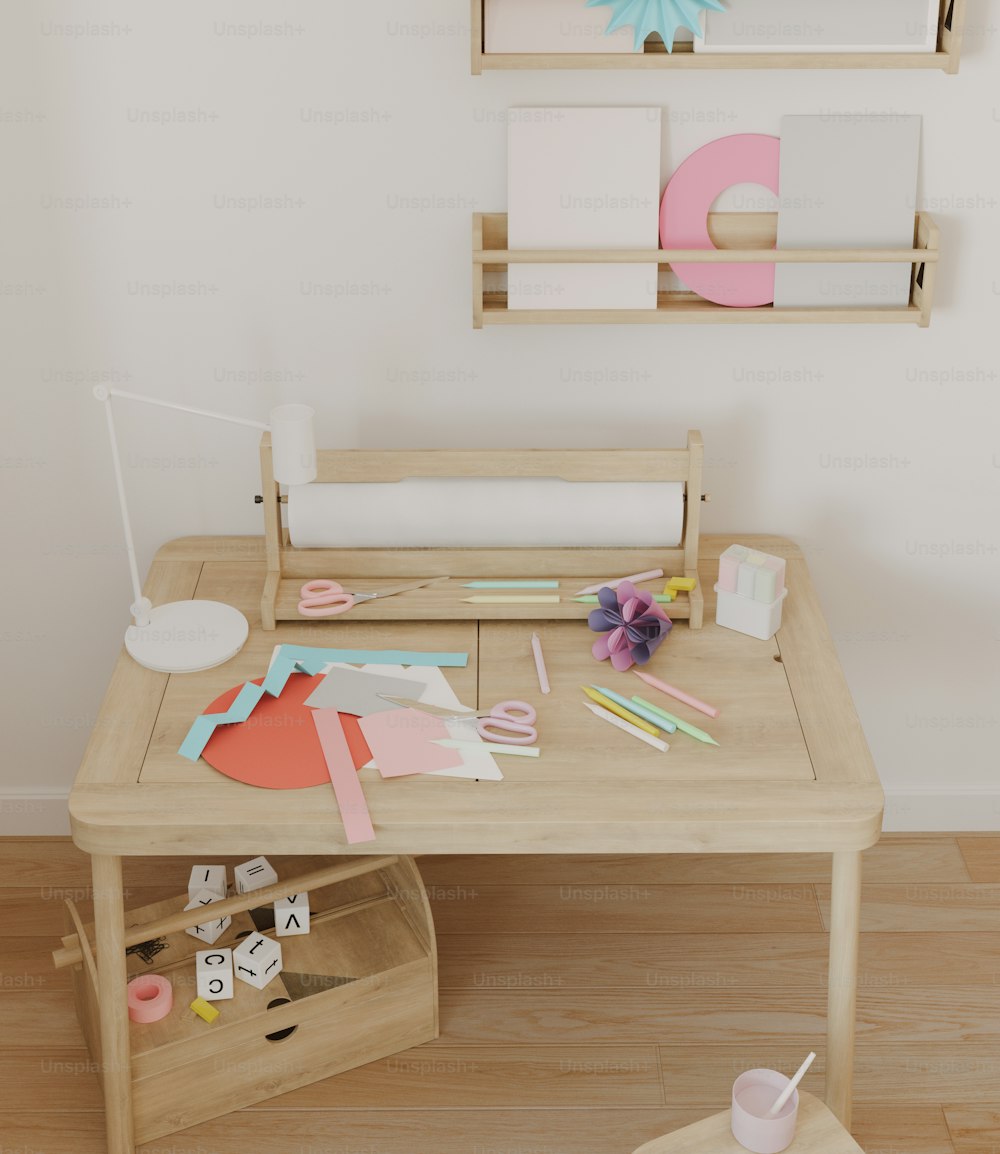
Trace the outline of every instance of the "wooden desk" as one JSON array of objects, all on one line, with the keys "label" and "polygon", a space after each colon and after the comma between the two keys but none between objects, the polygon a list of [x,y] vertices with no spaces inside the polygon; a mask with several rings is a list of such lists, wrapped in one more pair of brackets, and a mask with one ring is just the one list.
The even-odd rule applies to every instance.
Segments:
[{"label": "wooden desk", "polygon": [[[258,538],[189,538],[166,545],[153,564],[144,592],[156,603],[191,597],[224,600],[245,611],[253,628],[239,656],[215,670],[170,677],[140,668],[124,652],[119,659],[69,801],[75,843],[92,856],[109,1154],[133,1151],[127,1022],[106,1009],[126,1005],[121,857],[165,854],[214,855],[390,853],[818,853],[833,854],[826,1101],[845,1126],[850,1124],[862,851],[878,841],[883,793],[801,554],[791,542],[767,537],[742,537],[741,541],[787,559],[789,592],[782,629],[771,643],[715,627],[713,586],[719,554],[733,538],[702,538],[700,578],[706,601],[705,629],[697,632],[678,622],[650,666],[721,708],[721,718],[705,725],[722,744],[718,749],[675,735],[665,756],[598,721],[580,706],[579,684],[593,681],[637,693],[638,679],[593,662],[583,604],[576,622],[406,622],[366,619],[364,606],[330,622],[281,623],[275,633],[258,628],[265,548]],[[348,847],[331,789],[265,792],[225,779],[203,762],[191,765],[176,752],[193,718],[222,691],[263,673],[274,644],[469,651],[469,667],[447,675],[465,704],[487,705],[520,696],[538,705],[541,759],[505,759],[501,783],[421,777],[383,781],[370,770],[361,774],[378,839],[369,846]],[[528,637],[534,628],[542,636],[553,693],[545,698],[538,691]],[[586,583],[577,573],[566,592]]]}]

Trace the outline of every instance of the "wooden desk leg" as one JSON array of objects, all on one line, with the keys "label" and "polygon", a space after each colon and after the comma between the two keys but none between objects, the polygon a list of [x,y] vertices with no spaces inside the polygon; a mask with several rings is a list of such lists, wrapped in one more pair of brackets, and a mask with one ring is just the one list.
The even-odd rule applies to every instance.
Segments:
[{"label": "wooden desk leg", "polygon": [[95,923],[101,1028],[102,1066],[108,1154],[134,1154],[134,1132],[126,985],[127,981],[124,935],[124,910],[121,857],[98,855],[92,857]]},{"label": "wooden desk leg", "polygon": [[862,858],[861,852],[840,852],[833,855],[830,926],[827,1049],[826,1104],[848,1130],[851,1124],[858,954],[860,925]]}]

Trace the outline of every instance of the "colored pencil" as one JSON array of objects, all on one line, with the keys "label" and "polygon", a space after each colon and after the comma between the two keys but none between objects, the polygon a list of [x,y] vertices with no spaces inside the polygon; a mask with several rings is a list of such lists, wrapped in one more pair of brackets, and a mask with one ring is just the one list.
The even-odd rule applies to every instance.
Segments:
[{"label": "colored pencil", "polygon": [[464,602],[474,604],[498,604],[521,605],[555,604],[560,602],[559,595],[522,596],[486,595],[477,595],[463,599]]},{"label": "colored pencil", "polygon": [[649,735],[634,725],[622,719],[600,706],[585,701],[584,706],[596,716],[662,752],[668,751],[669,745],[660,739]]},{"label": "colored pencil", "polygon": [[484,590],[489,589],[559,589],[559,580],[477,580],[462,584],[463,588]]},{"label": "colored pencil", "polygon": [[636,703],[635,698],[631,699],[603,686],[593,686],[597,691],[627,710],[635,714],[652,725],[665,730],[669,733],[673,733],[677,727],[672,722],[662,718],[643,703]]},{"label": "colored pencil", "polygon": [[643,706],[646,710],[651,711],[653,716],[660,716],[666,721],[673,722],[677,729],[702,742],[718,746],[718,742],[705,732],[660,708],[637,697],[632,699],[637,706]]},{"label": "colored pencil", "polygon": [[[596,594],[577,596],[572,599],[577,602],[589,604],[599,604],[599,597]],[[673,596],[662,594],[658,594],[653,596],[653,600],[660,604],[671,604],[674,600]]]},{"label": "colored pencil", "polygon": [[658,737],[660,730],[644,720],[632,711],[626,709],[599,692],[590,687],[582,686],[583,691],[595,702],[616,715],[654,737]]},{"label": "colored pencil", "polygon": [[550,685],[544,660],[540,638],[537,633],[532,633],[531,643],[540,689],[543,694],[550,694]]},{"label": "colored pencil", "polygon": [[646,673],[633,669],[634,673],[650,686],[701,712],[714,719],[720,715],[720,710]]},{"label": "colored pencil", "polygon": [[614,589],[624,582],[636,583],[647,580],[663,577],[664,573],[662,569],[657,569],[624,577],[602,581],[577,591],[576,596],[597,593],[601,588],[608,587]]}]

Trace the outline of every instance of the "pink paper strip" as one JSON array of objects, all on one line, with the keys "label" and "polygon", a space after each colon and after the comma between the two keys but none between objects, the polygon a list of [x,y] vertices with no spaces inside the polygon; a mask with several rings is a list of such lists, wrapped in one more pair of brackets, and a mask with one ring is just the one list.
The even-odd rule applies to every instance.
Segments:
[{"label": "pink paper strip", "polygon": [[323,752],[349,844],[374,841],[375,835],[365,797],[354,764],[338,711],[334,709],[311,710],[313,720]]},{"label": "pink paper strip", "polygon": [[[415,709],[401,709],[393,711],[371,714],[360,719],[359,724],[382,778],[390,778],[458,767],[464,763],[461,752],[433,744],[437,740],[451,737],[444,721]],[[470,724],[470,737],[474,739],[477,730]]]}]

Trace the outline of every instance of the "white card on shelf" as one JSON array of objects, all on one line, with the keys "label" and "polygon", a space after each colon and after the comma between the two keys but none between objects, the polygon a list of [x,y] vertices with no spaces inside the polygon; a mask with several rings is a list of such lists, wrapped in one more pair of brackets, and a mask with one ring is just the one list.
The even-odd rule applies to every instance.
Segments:
[{"label": "white card on shelf", "polygon": [[609,8],[589,8],[580,0],[486,0],[484,22],[484,51],[494,54],[539,53],[606,53],[625,54],[634,52],[634,33],[629,25],[608,35],[605,31],[612,14]]},{"label": "white card on shelf", "polygon": [[804,52],[934,52],[937,46],[939,0],[836,0],[752,0],[752,3],[732,3],[722,12],[708,9],[703,16],[704,39],[695,39],[695,50],[701,52]]},{"label": "white card on shelf", "polygon": [[[657,107],[617,108],[541,108],[518,108],[510,111],[508,173],[508,245],[509,249],[606,249],[657,250],[659,243],[661,109]],[[658,267],[654,264],[581,264],[571,265],[511,264],[508,269],[508,308],[512,310],[541,309],[656,309]]]},{"label": "white card on shelf", "polygon": [[[906,250],[913,248],[921,126],[921,117],[897,114],[868,116],[828,114],[804,116],[797,115],[782,117],[777,248],[895,248]],[[868,308],[905,307],[909,302],[912,265],[891,263],[787,264],[776,265],[775,307]]]}]

